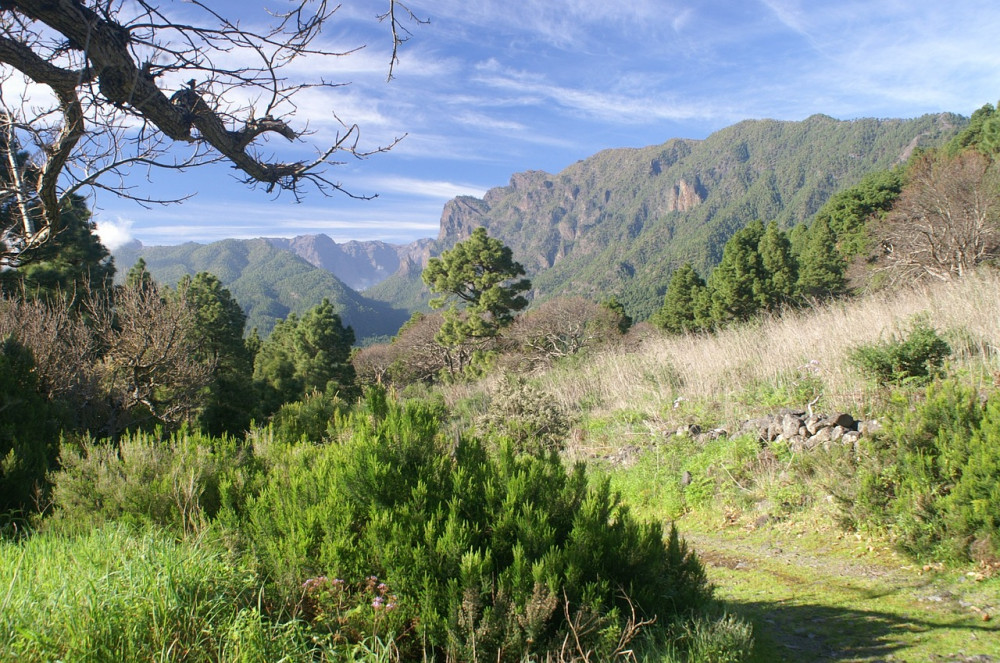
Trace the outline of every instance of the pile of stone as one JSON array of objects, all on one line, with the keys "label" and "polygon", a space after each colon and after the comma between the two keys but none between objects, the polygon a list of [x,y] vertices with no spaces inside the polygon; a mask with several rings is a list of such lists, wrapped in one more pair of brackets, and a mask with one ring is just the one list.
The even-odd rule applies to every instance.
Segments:
[{"label": "pile of stone", "polygon": [[[738,434],[749,434],[757,436],[760,441],[766,444],[783,441],[787,441],[792,451],[807,451],[820,447],[828,450],[834,444],[854,446],[861,437],[872,434],[881,428],[877,420],[858,421],[849,413],[817,414],[803,411],[783,410],[777,413],[743,422],[738,428]],[[699,426],[694,425],[683,427],[677,430],[677,435],[713,439],[730,434],[728,430],[720,428],[703,433]]]},{"label": "pile of stone", "polygon": [[871,434],[880,429],[879,423],[875,420],[859,421],[848,413],[814,414],[798,411],[785,411],[745,422],[741,426],[741,433],[756,434],[762,442],[769,443],[786,440],[793,451],[805,451],[820,447],[827,449],[834,444],[849,445],[853,447],[862,436]]}]

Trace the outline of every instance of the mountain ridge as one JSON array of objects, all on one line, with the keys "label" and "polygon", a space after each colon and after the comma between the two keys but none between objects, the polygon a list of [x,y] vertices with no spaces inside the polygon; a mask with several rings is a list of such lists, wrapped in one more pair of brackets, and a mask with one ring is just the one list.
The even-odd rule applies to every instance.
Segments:
[{"label": "mountain ridge", "polygon": [[[635,317],[645,318],[657,308],[672,270],[690,260],[703,275],[719,260],[727,238],[753,220],[775,221],[785,229],[808,220],[834,192],[855,184],[867,173],[902,163],[916,148],[938,146],[967,124],[967,119],[948,112],[911,119],[875,119],[839,120],[818,114],[801,121],[745,120],[699,140],[675,138],[651,147],[605,149],[554,174],[533,170],[513,174],[508,185],[489,189],[481,199],[463,195],[444,204],[439,233],[430,253],[439,254],[480,226],[512,248],[533,282],[536,301],[560,294],[602,299],[614,293]],[[412,269],[409,276],[399,273],[365,291],[368,296],[411,309],[423,305],[429,295],[417,282],[419,275]]]},{"label": "mountain ridge", "polygon": [[333,273],[315,266],[289,249],[280,248],[267,238],[245,240],[228,239],[206,244],[190,242],[174,246],[145,246],[135,243],[118,248],[113,255],[121,276],[141,257],[146,263],[147,269],[158,282],[173,286],[184,276],[206,271],[215,274],[238,302],[247,316],[246,330],[257,329],[262,336],[269,334],[275,323],[293,313],[300,315],[326,298],[330,299],[345,325],[353,326],[358,341],[393,335],[408,317],[408,312],[365,297],[344,283]]},{"label": "mountain ridge", "polygon": [[[659,145],[604,149],[553,174],[534,169],[512,174],[507,185],[489,189],[481,198],[460,195],[443,205],[438,235],[398,246],[378,241],[336,242],[324,234],[209,243],[120,249],[114,255],[123,271],[141,254],[156,279],[172,284],[185,274],[212,270],[248,312],[248,324],[267,332],[278,318],[307,308],[302,293],[333,299],[360,338],[393,335],[410,311],[426,309],[430,294],[419,277],[428,259],[469,236],[480,225],[511,248],[532,279],[536,302],[558,295],[581,295],[595,300],[615,295],[635,318],[643,319],[659,307],[671,271],[690,260],[703,275],[718,262],[727,238],[756,218],[776,222],[785,229],[808,220],[832,194],[859,181],[865,174],[904,162],[916,148],[939,146],[969,122],[962,116],[943,112],[912,119],[877,119],[839,120],[818,114],[801,121],[746,120],[699,139],[673,138]],[[237,248],[237,242],[259,242],[277,254]],[[251,254],[271,265],[251,268],[246,259]],[[279,275],[277,285],[264,283],[267,270]]]}]

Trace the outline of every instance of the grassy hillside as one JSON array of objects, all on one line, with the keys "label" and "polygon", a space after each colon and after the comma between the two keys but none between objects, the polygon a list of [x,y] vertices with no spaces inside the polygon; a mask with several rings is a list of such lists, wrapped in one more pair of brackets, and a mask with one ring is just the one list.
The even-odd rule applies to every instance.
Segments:
[{"label": "grassy hillside", "polygon": [[359,341],[368,338],[394,334],[407,318],[409,313],[359,295],[328,271],[315,267],[288,250],[278,248],[265,239],[245,240],[230,239],[205,245],[193,243],[171,246],[146,247],[121,250],[115,253],[115,260],[120,274],[125,274],[138,258],[142,256],[155,280],[171,285],[175,284],[184,276],[206,271],[215,274],[240,304],[247,316],[247,330],[256,328],[263,337],[269,333],[277,320],[284,319],[290,313],[300,314],[319,303],[324,298],[329,298],[345,324],[353,327]]}]

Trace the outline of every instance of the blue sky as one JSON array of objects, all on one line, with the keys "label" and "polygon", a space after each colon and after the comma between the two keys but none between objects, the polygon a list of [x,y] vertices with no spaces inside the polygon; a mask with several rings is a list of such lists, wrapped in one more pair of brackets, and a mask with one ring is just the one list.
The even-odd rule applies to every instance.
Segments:
[{"label": "blue sky", "polygon": [[[148,210],[103,193],[92,202],[101,235],[111,245],[133,237],[148,245],[237,238],[325,233],[338,241],[376,239],[399,243],[436,235],[443,203],[459,194],[481,196],[488,188],[506,185],[512,173],[527,170],[557,171],[604,148],[656,145],[674,137],[699,138],[746,118],[799,120],[819,112],[841,119],[864,117],[913,117],[942,110],[968,115],[982,105],[1000,100],[1000,4],[993,0],[701,0],[438,0],[407,3],[428,25],[411,25],[412,37],[401,49],[394,80],[386,82],[391,36],[374,18],[388,4],[380,0],[346,0],[321,37],[334,50],[365,48],[341,59],[308,59],[297,64],[293,75],[351,83],[304,96],[292,123],[309,123],[314,144],[324,144],[338,129],[333,115],[361,127],[361,149],[371,149],[407,135],[392,151],[330,168],[328,175],[354,194],[379,196],[370,202],[309,191],[302,202],[245,187],[220,165],[180,174],[154,174],[146,189],[194,196],[186,203]],[[221,13],[249,24],[266,19],[263,0],[219,0],[210,4]],[[280,148],[296,158],[309,159],[314,147],[304,143]]]}]

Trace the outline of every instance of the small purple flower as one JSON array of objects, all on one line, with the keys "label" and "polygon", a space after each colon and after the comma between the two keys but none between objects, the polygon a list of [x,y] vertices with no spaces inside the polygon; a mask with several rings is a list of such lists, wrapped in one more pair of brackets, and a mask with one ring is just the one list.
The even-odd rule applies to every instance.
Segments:
[{"label": "small purple flower", "polygon": [[377,610],[381,609],[384,604],[384,599],[380,596],[376,596],[372,602],[372,607]]}]

